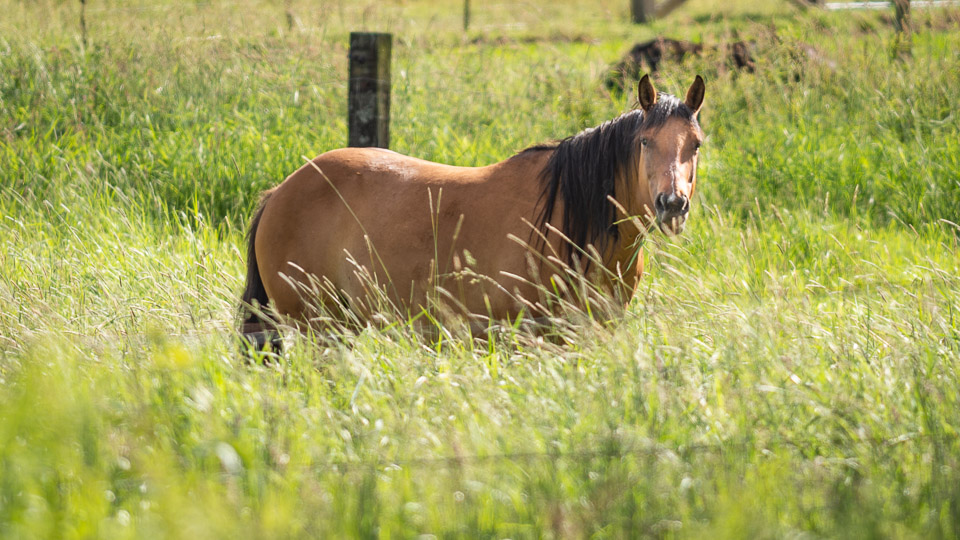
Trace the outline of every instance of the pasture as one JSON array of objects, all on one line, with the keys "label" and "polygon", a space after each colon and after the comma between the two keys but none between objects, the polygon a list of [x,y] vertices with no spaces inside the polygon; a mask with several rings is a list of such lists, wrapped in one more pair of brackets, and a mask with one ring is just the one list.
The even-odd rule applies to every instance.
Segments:
[{"label": "pasture", "polygon": [[[909,56],[899,56],[890,12],[799,12],[788,2],[696,0],[649,26],[630,25],[626,0],[473,4],[471,26],[463,32],[461,4],[427,0],[359,1],[86,1],[82,39],[80,2],[0,0],[0,528],[2,538],[411,537],[515,538],[644,537],[960,537],[960,210],[960,10],[914,10]],[[243,285],[245,228],[261,192],[322,151],[346,144],[347,36],[352,29],[394,33],[391,149],[429,160],[465,166],[494,163],[538,142],[564,137],[623,113],[635,103],[634,93],[610,94],[603,85],[608,69],[634,43],[660,35],[708,43],[755,40],[757,70],[741,73],[711,53],[660,66],[658,89],[681,94],[698,72],[707,80],[699,187],[682,237],[650,236],[641,288],[622,320],[571,322],[567,344],[509,331],[483,342],[451,332],[427,337],[398,324],[322,343],[294,335],[281,362],[247,366],[238,352],[236,303]]]}]

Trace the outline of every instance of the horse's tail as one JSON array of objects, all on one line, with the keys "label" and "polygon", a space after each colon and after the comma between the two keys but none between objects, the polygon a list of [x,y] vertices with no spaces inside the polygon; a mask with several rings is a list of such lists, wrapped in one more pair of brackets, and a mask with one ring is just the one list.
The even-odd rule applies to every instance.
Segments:
[{"label": "horse's tail", "polygon": [[259,269],[255,247],[255,240],[261,218],[272,191],[267,191],[262,197],[250,225],[247,235],[247,272],[245,289],[241,297],[240,311],[243,318],[241,325],[241,332],[246,339],[255,345],[258,349],[262,349],[268,340],[273,344],[278,339],[274,322],[262,316],[262,310],[267,308],[269,300]]}]

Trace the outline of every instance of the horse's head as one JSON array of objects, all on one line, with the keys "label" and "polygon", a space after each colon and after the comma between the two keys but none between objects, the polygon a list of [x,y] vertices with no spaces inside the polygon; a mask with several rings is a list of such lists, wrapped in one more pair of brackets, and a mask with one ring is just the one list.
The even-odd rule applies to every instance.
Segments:
[{"label": "horse's head", "polygon": [[696,185],[696,178],[699,149],[704,137],[696,116],[703,103],[705,88],[704,80],[698,75],[688,90],[684,101],[665,94],[658,95],[649,78],[646,74],[639,82],[639,102],[645,117],[637,134],[636,143],[639,147],[638,173],[639,189],[634,203],[651,224],[655,221],[663,233],[671,236],[682,232]]}]

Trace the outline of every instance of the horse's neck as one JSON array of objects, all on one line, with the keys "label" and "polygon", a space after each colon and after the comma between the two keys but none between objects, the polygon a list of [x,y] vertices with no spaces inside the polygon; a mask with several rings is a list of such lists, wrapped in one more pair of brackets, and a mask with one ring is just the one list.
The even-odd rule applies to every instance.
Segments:
[{"label": "horse's neck", "polygon": [[642,245],[646,232],[640,229],[630,221],[619,224],[619,238],[609,246],[604,262],[609,277],[618,281],[621,286],[626,288],[628,296],[632,295],[642,274],[643,262]]},{"label": "horse's neck", "polygon": [[[646,212],[641,209],[629,208],[629,202],[637,200],[635,190],[646,183],[637,178],[620,176],[617,180],[616,192],[619,199],[617,206],[616,216],[618,232],[618,238],[608,249],[605,259],[605,266],[613,273],[621,276],[624,280],[637,278],[642,270],[642,255],[640,247],[647,232],[643,225],[641,215]],[[636,171],[638,167],[632,167],[627,170]]]}]

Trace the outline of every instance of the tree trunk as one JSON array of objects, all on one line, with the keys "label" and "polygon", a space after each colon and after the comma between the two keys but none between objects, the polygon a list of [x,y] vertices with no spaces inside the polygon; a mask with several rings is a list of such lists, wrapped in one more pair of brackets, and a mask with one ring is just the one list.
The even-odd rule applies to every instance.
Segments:
[{"label": "tree trunk", "polygon": [[631,0],[631,13],[632,23],[641,24],[649,22],[652,20],[655,14],[655,0]]}]

